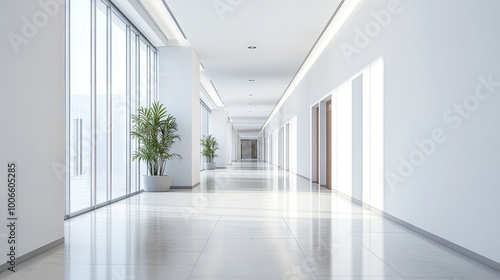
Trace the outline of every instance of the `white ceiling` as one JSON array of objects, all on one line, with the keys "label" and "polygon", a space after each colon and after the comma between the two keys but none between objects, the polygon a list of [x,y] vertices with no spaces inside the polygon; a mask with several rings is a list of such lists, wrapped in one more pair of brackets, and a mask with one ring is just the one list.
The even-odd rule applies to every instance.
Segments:
[{"label": "white ceiling", "polygon": [[[341,0],[183,0],[165,0],[168,6],[188,40],[195,50],[227,109],[236,129],[242,132],[258,132],[263,125],[299,69],[309,52],[337,9]],[[249,50],[247,46],[257,46],[256,50]],[[250,83],[250,79],[256,80]]]}]

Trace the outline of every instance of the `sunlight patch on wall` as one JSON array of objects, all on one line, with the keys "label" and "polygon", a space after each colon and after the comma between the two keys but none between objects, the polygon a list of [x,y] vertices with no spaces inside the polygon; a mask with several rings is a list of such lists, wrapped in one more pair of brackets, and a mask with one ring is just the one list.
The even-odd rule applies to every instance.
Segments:
[{"label": "sunlight patch on wall", "polygon": [[384,63],[383,58],[379,58],[371,64],[363,73],[363,202],[364,202],[380,210],[384,210],[384,199],[385,195],[384,188]]}]

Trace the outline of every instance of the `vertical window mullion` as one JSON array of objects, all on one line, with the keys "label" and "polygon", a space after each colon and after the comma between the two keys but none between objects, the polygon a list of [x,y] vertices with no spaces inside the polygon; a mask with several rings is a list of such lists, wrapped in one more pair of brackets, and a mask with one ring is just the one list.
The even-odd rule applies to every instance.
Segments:
[{"label": "vertical window mullion", "polygon": [[158,76],[157,57],[156,53],[153,48],[151,50],[153,58],[152,56],[152,58],[153,66],[152,64],[153,69],[153,73],[154,81],[153,79],[154,88],[154,92],[153,92],[155,101],[156,100],[159,100],[158,91]]},{"label": "vertical window mullion", "polygon": [[70,176],[71,178],[70,167],[71,160],[70,151],[71,147],[70,142],[70,136],[69,136],[71,132],[70,128],[71,122],[71,95],[70,91],[71,87],[71,64],[70,60],[71,56],[71,19],[70,15],[71,7],[71,1],[68,1],[66,7],[66,15],[66,51],[67,49],[66,58],[66,75],[65,79],[66,83],[66,120],[65,124],[66,130],[66,139],[65,148],[66,154],[65,159],[66,163],[64,171],[65,177],[65,218],[68,218],[70,214],[71,193]]},{"label": "vertical window mullion", "polygon": [[127,175],[126,184],[126,194],[131,194],[131,185],[132,185],[130,181],[132,177],[131,174],[131,139],[130,135],[131,127],[131,106],[132,102],[131,95],[132,97],[131,80],[131,32],[130,28],[127,24],[126,33],[126,60],[126,79],[127,83],[126,88],[126,136],[126,149],[127,153],[126,158],[126,177]]},{"label": "vertical window mullion", "polygon": [[146,93],[145,91],[146,97],[146,102],[148,105],[148,107],[151,103],[149,91],[149,54],[148,47],[146,44],[145,59],[144,57],[146,66],[145,69],[145,73],[141,73],[144,75],[145,75],[145,87]]},{"label": "vertical window mullion", "polygon": [[147,92],[149,103],[150,106],[153,102],[153,99],[151,93],[151,70],[150,61],[151,63],[150,56],[149,47],[148,45],[146,49],[147,65],[147,70],[146,68],[147,74]]},{"label": "vertical window mullion", "polygon": [[[134,72],[134,78],[133,76],[134,82],[133,95],[134,97],[132,105],[134,110],[132,114],[137,114],[137,110],[139,102],[138,87],[139,81],[138,77],[139,69],[138,52],[139,54],[138,36],[132,31],[132,35],[134,38],[134,51],[132,59],[136,62],[134,64],[135,68],[133,74]],[[140,188],[140,181],[139,165],[137,161],[133,161],[135,175],[134,180],[135,178],[134,187],[134,192],[137,192]],[[135,150],[138,146],[138,140],[133,138]]]},{"label": "vertical window mullion", "polygon": [[[139,77],[140,69],[140,63],[139,59],[140,49],[140,40],[138,36],[134,34],[136,38],[135,43],[135,58],[134,58],[136,62],[135,64],[136,68],[135,73],[135,88],[134,92],[135,96],[135,108],[134,106],[135,112],[133,113],[137,113],[137,109],[140,108],[140,91],[139,93],[140,85],[140,81]],[[141,181],[140,170],[140,165],[138,161],[135,162],[136,168],[136,191],[140,190]],[[138,147],[139,141],[135,138],[136,147]]]},{"label": "vertical window mullion", "polygon": [[112,50],[111,30],[112,11],[108,5],[107,12],[107,68],[107,90],[106,94],[107,106],[107,113],[106,111],[107,119],[107,135],[106,139],[107,143],[107,165],[106,167],[108,176],[107,177],[107,196],[106,201],[110,201],[112,196],[112,178],[111,174],[112,168],[112,147],[111,145],[112,141],[112,137],[111,133],[112,129],[112,120],[111,116],[112,112],[112,105],[111,107],[112,101],[111,99],[112,95],[112,81],[111,77],[112,69],[111,65],[112,59],[112,55],[111,48]]},{"label": "vertical window mullion", "polygon": [[[136,38],[135,43],[136,44],[135,51],[136,68],[135,77],[136,81],[135,86],[135,94],[136,98],[135,103],[135,112],[136,114],[139,107],[140,109],[140,37],[136,35],[135,34]],[[136,191],[141,191],[141,187],[140,162],[136,161]],[[138,147],[140,141],[136,139],[136,147]]]},{"label": "vertical window mullion", "polygon": [[[96,119],[96,57],[96,6],[96,0],[92,0],[91,3],[91,95],[91,110],[90,108],[91,116],[91,132],[95,132],[97,130]],[[96,153],[97,155],[96,148],[97,133],[91,133],[91,137],[92,141],[91,146],[91,185],[90,189],[91,201],[91,206],[95,208],[96,204]]]}]

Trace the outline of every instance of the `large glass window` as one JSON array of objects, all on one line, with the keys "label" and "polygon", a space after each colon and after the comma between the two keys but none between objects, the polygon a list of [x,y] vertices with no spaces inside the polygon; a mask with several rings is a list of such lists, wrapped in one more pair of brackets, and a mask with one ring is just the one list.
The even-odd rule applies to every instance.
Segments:
[{"label": "large glass window", "polygon": [[[149,103],[149,96],[147,93],[149,92],[148,65],[148,46],[144,41],[140,40],[139,43],[139,55],[138,53],[139,59],[139,106],[147,106]],[[139,162],[139,173],[140,177],[147,175],[147,170],[145,162]],[[142,180],[139,180],[140,188],[142,188]]]},{"label": "large glass window", "polygon": [[[200,127],[200,131],[201,137],[206,136],[210,134],[210,117],[211,111],[207,105],[202,101],[200,99],[200,105],[201,103],[200,110]],[[201,154],[200,166],[200,170],[204,170],[204,162],[206,162],[206,158],[204,158]]]},{"label": "large glass window", "polygon": [[95,144],[96,148],[96,204],[100,204],[109,200],[107,185],[108,187],[109,172],[108,168],[109,158],[107,153],[109,140],[108,107],[108,94],[110,83],[108,83],[108,50],[107,45],[108,35],[107,28],[108,22],[107,7],[102,1],[98,1],[96,15],[96,131],[96,140]]},{"label": "large glass window", "polygon": [[156,92],[157,94],[157,64],[155,52],[152,48],[149,48],[149,71],[150,87],[149,87],[151,94],[152,99],[157,99]]},{"label": "large glass window", "polygon": [[76,212],[91,206],[91,191],[92,175],[91,162],[92,144],[91,121],[91,64],[92,60],[91,55],[91,3],[87,0],[76,0],[71,2],[70,9],[71,16],[74,20],[70,26],[70,45],[74,47],[70,49],[69,54],[71,62],[70,67],[70,78],[69,82],[70,92],[69,102],[70,112],[69,116],[70,128],[69,134],[70,154],[70,179],[69,183],[70,189],[68,193],[71,201],[70,208],[70,212]]},{"label": "large glass window", "polygon": [[156,50],[124,16],[107,0],[71,0],[69,4],[69,90],[68,102],[69,120],[68,142],[70,161],[69,178],[66,215],[70,216],[126,196],[140,190],[139,164],[131,161],[131,154],[138,144],[130,138],[131,114],[136,113],[139,106],[147,106],[157,98],[156,91]]},{"label": "large glass window", "polygon": [[112,17],[111,39],[112,53],[111,72],[112,76],[111,85],[112,89],[111,108],[111,132],[112,139],[111,143],[112,181],[112,198],[114,199],[125,195],[127,191],[126,184],[126,167],[127,159],[126,142],[128,137],[127,130],[127,109],[126,111],[127,103],[127,48],[127,25],[113,12]]},{"label": "large glass window", "polygon": [[144,41],[140,40],[140,47],[139,56],[140,66],[139,71],[140,83],[140,106],[147,106],[149,103],[149,98],[148,94],[149,88],[149,64],[148,51],[148,47]]},{"label": "large glass window", "polygon": [[[129,78],[131,92],[130,95],[130,104],[131,112],[137,112],[139,105],[139,95],[138,76],[139,72],[138,67],[138,48],[137,46],[139,41],[138,37],[139,37],[136,33],[131,31],[130,34],[130,74],[130,80]],[[139,164],[137,161],[131,163],[130,181],[131,187],[131,191],[135,192],[140,190]],[[135,139],[131,139],[131,151],[135,151],[138,146],[138,141]]]}]

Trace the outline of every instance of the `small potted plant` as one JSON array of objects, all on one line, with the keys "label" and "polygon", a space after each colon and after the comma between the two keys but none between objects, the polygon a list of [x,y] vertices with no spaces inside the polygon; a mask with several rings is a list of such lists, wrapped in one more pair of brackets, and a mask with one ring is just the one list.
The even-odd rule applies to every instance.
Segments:
[{"label": "small potted plant", "polygon": [[149,107],[141,107],[138,111],[136,115],[132,115],[132,129],[131,134],[133,138],[139,140],[137,150],[133,153],[132,158],[134,160],[145,161],[147,168],[147,175],[144,176],[144,190],[149,192],[166,191],[170,190],[171,177],[165,174],[165,165],[168,160],[178,159],[182,159],[181,155],[169,152],[177,140],[182,140],[178,134],[178,127],[175,117],[169,114],[163,104],[155,102]]},{"label": "small potted plant", "polygon": [[215,170],[216,168],[216,163],[214,162],[214,158],[217,157],[216,152],[219,149],[218,144],[216,138],[211,135],[207,135],[209,136],[203,136],[201,140],[202,150],[202,155],[206,158],[205,167],[206,170]]}]

